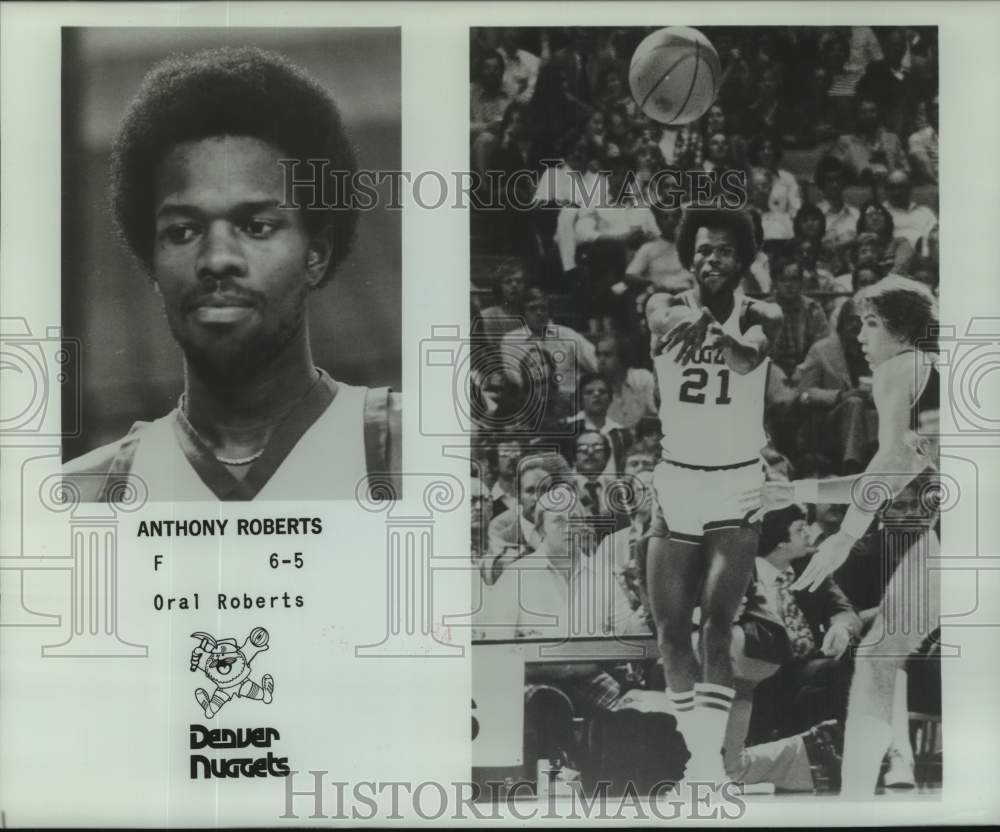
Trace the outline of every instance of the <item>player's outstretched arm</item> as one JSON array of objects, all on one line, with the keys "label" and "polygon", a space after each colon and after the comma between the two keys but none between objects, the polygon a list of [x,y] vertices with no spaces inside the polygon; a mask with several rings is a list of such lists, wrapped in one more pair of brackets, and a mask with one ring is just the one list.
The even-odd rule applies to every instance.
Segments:
[{"label": "player's outstretched arm", "polygon": [[671,330],[670,309],[684,304],[677,296],[663,292],[659,292],[652,295],[648,298],[645,309],[647,323],[653,339],[654,345]]},{"label": "player's outstretched arm", "polygon": [[777,304],[762,302],[752,302],[747,309],[748,329],[743,335],[737,337],[723,331],[721,325],[715,323],[709,328],[708,343],[714,343],[722,347],[723,358],[730,369],[738,374],[746,374],[757,368],[770,353],[771,349],[779,334],[783,323],[783,312]]}]

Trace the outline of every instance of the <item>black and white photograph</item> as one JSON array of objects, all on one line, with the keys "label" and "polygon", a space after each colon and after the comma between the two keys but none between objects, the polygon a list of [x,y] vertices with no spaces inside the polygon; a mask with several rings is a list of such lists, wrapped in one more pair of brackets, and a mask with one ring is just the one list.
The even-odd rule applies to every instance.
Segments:
[{"label": "black and white photograph", "polygon": [[[504,786],[483,799],[591,792],[598,781],[647,795],[702,787],[721,799],[759,795],[933,800],[940,795],[947,756],[942,721],[938,574],[926,566],[939,552],[938,416],[939,242],[938,30],[932,26],[677,26],[659,27],[473,28],[470,34],[470,165],[480,191],[470,213],[472,330],[478,352],[469,395],[478,408],[473,484],[473,719],[494,726],[473,740],[473,779]],[[501,686],[515,705],[482,693]]]},{"label": "black and white photograph", "polygon": [[365,491],[379,499],[396,496],[401,462],[401,216],[380,200],[363,207],[355,197],[359,172],[398,170],[401,150],[399,29],[66,28],[62,29],[62,296],[63,334],[80,345],[79,389],[63,396],[64,411],[79,407],[79,432],[62,445],[67,477],[87,499],[104,500],[115,485],[133,477],[152,501],[350,499]]}]

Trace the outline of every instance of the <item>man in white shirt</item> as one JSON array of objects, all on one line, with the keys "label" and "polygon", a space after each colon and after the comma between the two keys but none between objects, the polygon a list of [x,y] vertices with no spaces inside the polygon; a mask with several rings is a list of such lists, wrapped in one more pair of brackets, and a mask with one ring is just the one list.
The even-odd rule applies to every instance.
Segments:
[{"label": "man in white shirt", "polygon": [[857,234],[858,210],[844,201],[843,196],[845,181],[845,172],[843,162],[832,156],[824,156],[817,164],[814,181],[825,197],[816,204],[826,217],[826,229],[824,241],[833,248],[843,258],[844,249],[853,241]]},{"label": "man in white shirt", "polygon": [[889,174],[886,183],[886,200],[883,204],[892,216],[895,236],[904,238],[915,248],[938,224],[938,218],[929,207],[915,203],[912,199],[912,188],[909,175],[905,171],[897,170]]},{"label": "man in white shirt", "polygon": [[[494,586],[484,590],[483,602],[477,614],[478,621],[489,624],[488,638],[495,639],[539,638],[564,639],[568,637],[591,638],[615,635],[650,635],[640,610],[634,610],[618,578],[619,566],[613,562],[614,547],[600,547],[589,555],[581,541],[587,534],[585,509],[567,493],[554,489],[538,500],[535,515],[536,529],[541,539],[535,550],[508,567]],[[584,676],[594,670],[582,664],[577,671]]]},{"label": "man in white shirt", "polygon": [[535,508],[539,497],[544,490],[570,478],[570,468],[564,458],[557,454],[539,454],[523,458],[518,466],[517,487],[517,501],[507,510],[493,516],[488,528],[487,560],[480,566],[484,582],[489,585],[495,582],[506,566],[537,548],[542,540],[535,527]]},{"label": "man in white shirt", "polygon": [[623,470],[625,461],[624,454],[628,443],[624,426],[608,416],[608,411],[611,399],[609,383],[597,373],[581,376],[579,383],[579,391],[582,404],[582,409],[569,419],[570,426],[576,428],[576,432],[589,431],[597,431],[607,438],[611,449],[603,474],[612,475]]},{"label": "man in white shirt", "polygon": [[559,388],[562,394],[573,397],[576,392],[579,372],[592,372],[596,370],[596,353],[593,344],[582,335],[569,327],[552,323],[549,314],[548,299],[544,292],[536,288],[529,288],[525,293],[524,313],[526,325],[513,330],[502,337],[500,347],[501,360],[506,374],[511,381],[520,385],[522,381],[520,368],[522,360],[531,349],[541,349],[549,355],[560,377]]},{"label": "man in white shirt", "polygon": [[490,493],[492,504],[492,516],[496,517],[502,513],[514,507],[517,501],[516,494],[516,476],[519,462],[523,454],[523,447],[517,438],[507,437],[499,440],[496,446],[496,478]]},{"label": "man in white shirt", "polygon": [[504,91],[513,99],[522,103],[530,102],[533,94],[541,62],[539,57],[517,46],[516,29],[506,28],[502,30],[498,49],[505,61],[503,80]]},{"label": "man in white shirt", "polygon": [[[815,787],[810,763],[823,763],[831,776],[839,775],[839,761],[830,746],[838,746],[842,740],[842,728],[826,719],[810,729],[775,741],[746,747],[755,688],[766,679],[770,691],[775,688],[790,694],[782,704],[786,710],[798,701],[799,692],[810,691],[814,698],[824,683],[828,710],[843,710],[846,706],[846,682],[850,675],[850,665],[841,661],[852,641],[860,637],[861,621],[848,600],[832,580],[827,579],[814,595],[790,591],[796,576],[791,564],[813,553],[804,512],[797,505],[767,515],[761,534],[762,557],[758,557],[745,611],[738,624],[742,637],[733,641],[738,678],[737,692],[727,726],[724,748],[726,770],[733,780],[751,783],[769,782],[788,791],[811,791]],[[826,663],[823,672],[809,670],[810,663]],[[736,642],[741,641],[741,656],[735,655]],[[778,639],[760,635],[766,633],[777,633]],[[839,674],[832,671],[834,665],[842,670]]]},{"label": "man in white shirt", "polygon": [[631,431],[642,417],[657,417],[655,399],[656,381],[651,371],[644,368],[626,366],[621,338],[616,336],[606,336],[597,343],[596,354],[598,370],[608,383],[611,397],[607,413],[608,417]]}]

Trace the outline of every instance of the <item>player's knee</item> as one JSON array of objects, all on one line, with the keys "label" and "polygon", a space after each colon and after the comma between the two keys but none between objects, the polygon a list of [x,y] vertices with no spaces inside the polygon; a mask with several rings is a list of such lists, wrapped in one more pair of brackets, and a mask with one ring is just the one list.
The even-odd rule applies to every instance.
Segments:
[{"label": "player's knee", "polygon": [[732,623],[719,616],[710,616],[702,623],[701,634],[703,649],[710,654],[724,653],[727,657],[730,653],[732,642]]}]

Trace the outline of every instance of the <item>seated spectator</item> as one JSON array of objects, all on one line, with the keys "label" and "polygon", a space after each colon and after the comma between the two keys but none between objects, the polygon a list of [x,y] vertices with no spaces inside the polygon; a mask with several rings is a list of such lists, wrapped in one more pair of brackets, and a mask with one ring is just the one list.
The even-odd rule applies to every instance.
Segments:
[{"label": "seated spectator", "polygon": [[884,58],[871,63],[858,83],[857,95],[875,102],[883,114],[887,129],[900,136],[906,135],[904,131],[913,124],[920,91],[919,86],[912,74],[910,66],[904,61],[907,50],[906,37],[903,29],[894,26],[885,33],[882,43]]},{"label": "seated spectator", "polygon": [[[793,592],[788,588],[796,580],[793,566],[814,551],[805,534],[805,514],[795,505],[765,516],[757,561],[745,608],[734,629],[733,652],[736,694],[727,724],[723,752],[726,772],[733,780],[748,783],[767,782],[784,791],[811,791],[819,785],[812,777],[813,767],[817,767],[831,780],[838,779],[843,730],[834,720],[842,720],[847,708],[847,689],[852,671],[848,647],[860,636],[861,622],[848,599],[830,578],[815,593]],[[746,741],[753,722],[758,737],[769,737],[773,731],[779,738],[747,747]]]},{"label": "seated spectator", "polygon": [[751,207],[748,211],[754,230],[754,238],[757,245],[757,252],[754,259],[741,280],[741,287],[744,293],[754,297],[762,297],[770,294],[773,288],[771,276],[770,258],[763,246],[763,224],[760,212]]},{"label": "seated spectator", "polygon": [[653,373],[648,369],[626,366],[624,344],[619,336],[606,336],[599,341],[596,348],[597,370],[609,384],[611,399],[607,412],[608,417],[621,425],[629,431],[644,417],[656,418],[655,392],[656,382]]},{"label": "seated spectator", "polygon": [[496,303],[480,311],[480,330],[493,346],[498,347],[503,335],[524,325],[523,309],[525,282],[523,269],[518,266],[506,268],[501,274],[496,284]]},{"label": "seated spectator", "polygon": [[846,251],[856,236],[858,219],[860,215],[857,209],[845,202],[843,196],[846,176],[844,166],[838,159],[832,156],[823,156],[817,164],[814,179],[824,198],[816,204],[825,217],[825,233],[824,240],[834,251],[843,265],[846,261]]},{"label": "seated spectator", "polygon": [[815,124],[811,138],[815,141],[823,141],[844,131],[849,123],[857,85],[863,71],[856,62],[851,59],[847,39],[837,32],[823,41],[820,48],[820,63],[815,72],[812,99],[808,108],[813,116],[808,120]]},{"label": "seated spectator", "polygon": [[716,171],[720,172],[734,168],[729,137],[722,132],[708,133],[707,150],[701,166],[703,171],[712,172]]},{"label": "seated spectator", "polygon": [[936,95],[917,107],[917,128],[908,138],[908,148],[914,174],[919,182],[929,184],[939,184],[938,113],[938,100]]},{"label": "seated spectator", "polygon": [[812,240],[797,240],[794,249],[794,257],[801,267],[803,276],[803,290],[810,295],[821,295],[815,298],[824,306],[824,311],[828,313],[836,298],[832,296],[843,293],[833,274],[818,264],[819,249]]},{"label": "seated spectator", "polygon": [[[544,347],[529,342],[528,346],[519,345],[523,352],[519,357],[517,390],[508,413],[506,422],[501,423],[501,427],[512,426],[518,430],[535,434],[528,444],[544,444],[554,436],[563,436],[566,430],[565,420],[576,411],[576,394],[568,394],[560,388],[565,376],[557,362],[560,357],[566,365],[570,362],[566,349],[556,349],[550,351]],[[510,355],[510,350],[503,350],[500,357],[505,360]]]},{"label": "seated spectator", "polygon": [[607,536],[601,541],[597,555],[598,562],[605,562],[613,566],[609,576],[620,584],[628,596],[630,608],[641,616],[646,623],[649,633],[655,634],[655,626],[650,613],[650,605],[646,591],[646,544],[644,540],[650,527],[655,497],[652,482],[655,459],[641,448],[633,446],[626,454],[627,462],[626,468],[629,476],[635,478],[629,485],[636,495],[637,499],[629,514],[629,524]]},{"label": "seated spectator", "polygon": [[748,655],[780,662],[780,670],[757,687],[753,700],[752,734],[759,737],[789,737],[825,720],[844,720],[852,665],[848,648],[860,638],[861,621],[847,597],[830,577],[813,592],[790,590],[806,560],[816,549],[808,542],[804,512],[796,505],[766,515],[762,526],[758,557],[745,614],[757,614],[778,619],[784,626],[789,652],[782,656],[772,643],[759,652],[749,640],[744,650]]},{"label": "seated spectator", "polygon": [[518,465],[524,453],[524,448],[520,440],[515,436],[505,436],[501,434],[496,441],[493,456],[493,469],[495,473],[493,485],[490,491],[491,507],[491,516],[495,517],[514,507],[517,501],[517,485],[516,480]]},{"label": "seated spectator", "polygon": [[527,209],[532,205],[538,173],[531,132],[526,120],[527,106],[514,101],[506,109],[499,124],[483,130],[472,144],[473,171],[478,175],[475,207],[479,213],[480,235],[489,236],[493,252],[519,256],[526,262],[531,262],[538,251],[534,237],[533,216]]},{"label": "seated spectator", "polygon": [[817,269],[822,269],[833,274],[839,273],[840,259],[831,246],[825,241],[826,233],[826,217],[822,210],[816,205],[806,203],[794,215],[793,228],[795,239],[801,244],[806,242],[811,244]]},{"label": "seated spectator", "polygon": [[485,584],[492,585],[507,566],[537,548],[540,541],[535,525],[535,509],[538,498],[549,489],[569,482],[571,468],[561,455],[553,453],[529,455],[520,460],[517,471],[516,503],[504,512],[494,515],[488,525],[487,544],[486,550],[488,558],[481,563],[481,574]]},{"label": "seated spectator", "polygon": [[595,103],[597,107],[605,112],[610,113],[617,108],[622,108],[627,118],[632,119],[638,113],[638,108],[627,87],[626,80],[615,66],[610,66],[604,76],[601,93]]},{"label": "seated spectator", "polygon": [[[616,323],[621,325],[625,316],[630,315],[631,309],[612,303],[611,287],[623,279],[629,258],[642,244],[660,237],[660,231],[649,207],[639,202],[636,195],[626,188],[626,170],[620,166],[607,178],[607,188],[594,205],[579,208],[574,226],[578,263],[583,262],[583,276],[579,295],[586,312],[591,332],[610,331]],[[617,315],[608,315],[613,307],[617,309]]]},{"label": "seated spectator", "polygon": [[580,411],[566,420],[568,428],[575,434],[593,431],[599,432],[609,441],[611,450],[603,473],[612,476],[621,473],[624,469],[626,449],[630,443],[628,432],[623,425],[608,416],[608,411],[611,400],[610,386],[603,376],[595,373],[581,376],[578,386],[582,407]]},{"label": "seated spectator", "polygon": [[883,182],[891,171],[899,169],[909,172],[909,163],[898,136],[881,125],[879,105],[869,98],[858,98],[855,107],[855,127],[853,132],[841,135],[831,153],[843,162],[852,182],[860,184],[873,184]]},{"label": "seated spectator", "polygon": [[614,514],[615,507],[608,488],[619,479],[615,473],[607,473],[608,464],[612,455],[612,444],[607,436],[596,430],[585,430],[576,435],[574,446],[574,464],[573,468],[579,499],[587,515],[592,518],[608,518]]},{"label": "seated spectator", "polygon": [[857,340],[862,321],[851,299],[840,309],[837,332],[813,344],[799,370],[797,403],[803,414],[800,446],[822,453],[838,473],[846,475],[862,471],[869,461],[877,444],[878,421],[872,397],[870,369]]},{"label": "seated spectator", "polygon": [[917,258],[911,266],[911,274],[912,278],[930,287],[937,297],[939,286],[939,274],[937,266],[934,262],[927,258]]},{"label": "seated spectator", "polygon": [[494,51],[485,55],[481,61],[471,85],[470,98],[470,123],[471,137],[474,141],[483,131],[492,126],[498,127],[505,111],[513,99],[503,90],[504,60],[499,52]]},{"label": "seated spectator", "polygon": [[756,136],[761,134],[786,135],[792,127],[793,118],[781,97],[782,74],[778,66],[772,64],[761,71],[756,85],[757,97],[748,107],[741,122],[744,135]]},{"label": "seated spectator", "polygon": [[534,93],[528,105],[528,123],[531,129],[537,156],[541,159],[560,158],[563,152],[565,138],[568,131],[579,130],[589,115],[591,109],[567,91],[567,77],[562,66],[549,63],[540,67]]},{"label": "seated spectator", "polygon": [[692,170],[701,167],[704,158],[705,142],[699,120],[680,127],[657,127],[656,132],[658,136],[656,143],[667,165],[684,170]]},{"label": "seated spectator", "polygon": [[795,218],[803,204],[799,185],[793,174],[786,170],[780,168],[783,149],[780,134],[764,133],[754,137],[749,143],[748,152],[748,160],[752,166],[761,167],[771,172],[773,179],[772,189],[769,198],[769,210]]},{"label": "seated spectator", "polygon": [[[858,291],[879,281],[883,276],[881,269],[874,263],[865,262],[855,268],[853,272],[847,276],[850,280],[851,296],[856,295]],[[849,297],[840,297],[828,316],[831,329],[835,331],[839,328],[839,319],[843,309]],[[843,284],[840,276],[836,281],[838,289],[842,289]],[[861,237],[870,236],[866,234]]]},{"label": "seated spectator", "polygon": [[492,519],[491,504],[488,488],[477,476],[471,476],[470,481],[471,552],[472,563],[479,566],[487,556],[487,530]]},{"label": "seated spectator", "polygon": [[849,61],[859,68],[863,73],[871,63],[882,60],[884,56],[881,44],[871,27],[865,26],[851,26],[850,30],[849,49]]},{"label": "seated spectator", "polygon": [[637,422],[633,430],[635,446],[641,448],[659,460],[661,451],[662,435],[661,424],[658,417],[644,416]]},{"label": "seated spectator", "polygon": [[937,225],[938,221],[936,215],[929,207],[915,203],[912,198],[912,186],[908,175],[902,171],[893,171],[887,179],[885,191],[887,198],[883,203],[892,218],[895,236],[904,239],[916,250],[918,245]]},{"label": "seated spectator", "polygon": [[650,288],[676,293],[690,289],[694,284],[693,275],[681,265],[675,242],[675,235],[681,212],[677,209],[670,210],[653,208],[652,212],[660,233],[659,237],[644,243],[640,246],[625,272],[625,282],[643,290]]},{"label": "seated spectator", "polygon": [[773,362],[783,370],[786,376],[792,377],[812,345],[829,334],[828,322],[820,304],[803,294],[803,279],[801,267],[795,260],[777,260],[772,270],[774,289],[772,300],[782,308],[784,317],[781,331],[776,340],[772,355]]},{"label": "seated spectator", "polygon": [[771,201],[771,197],[776,178],[771,170],[761,167],[753,167],[750,172],[749,180],[751,204],[760,215],[763,235],[762,242],[766,249],[769,242],[791,240],[794,235],[792,216],[788,213],[774,210]]},{"label": "seated spectator", "polygon": [[886,275],[890,272],[906,276],[909,274],[909,267],[914,255],[914,247],[903,237],[895,235],[894,222],[891,213],[880,203],[875,200],[870,200],[861,206],[857,227],[858,235],[867,232],[874,233],[878,239],[879,250],[877,256],[878,265]]},{"label": "seated spectator", "polygon": [[851,248],[848,260],[849,270],[836,276],[834,280],[841,291],[853,295],[857,290],[855,286],[856,274],[859,269],[873,269],[877,274],[879,279],[887,275],[888,271],[883,271],[884,265],[881,261],[882,257],[882,246],[879,236],[871,232],[864,232],[857,236]]},{"label": "seated spectator", "polygon": [[521,362],[527,353],[540,351],[548,356],[548,363],[553,365],[560,379],[558,387],[562,394],[571,400],[575,397],[578,371],[591,372],[596,371],[596,355],[592,343],[568,326],[553,324],[549,314],[548,297],[538,288],[529,288],[525,293],[524,311],[525,325],[506,333],[501,340],[501,359],[508,377],[516,384],[522,384]]},{"label": "seated spectator", "polygon": [[519,47],[516,28],[507,27],[501,30],[499,44],[497,50],[504,60],[503,87],[506,94],[516,101],[523,103],[529,102],[534,92],[541,62],[539,57]]},{"label": "seated spectator", "polygon": [[[538,542],[537,547],[506,567],[495,584],[483,589],[483,601],[476,615],[478,629],[484,629],[490,639],[545,638],[561,640],[570,636],[649,635],[642,609],[634,609],[623,586],[615,577],[622,570],[611,560],[615,551],[610,547],[588,550],[587,510],[561,487],[555,487],[538,499],[535,509],[535,531]],[[586,665],[572,665],[569,678],[587,679],[594,675],[594,669]],[[559,687],[566,676],[561,669],[552,679]]]}]

